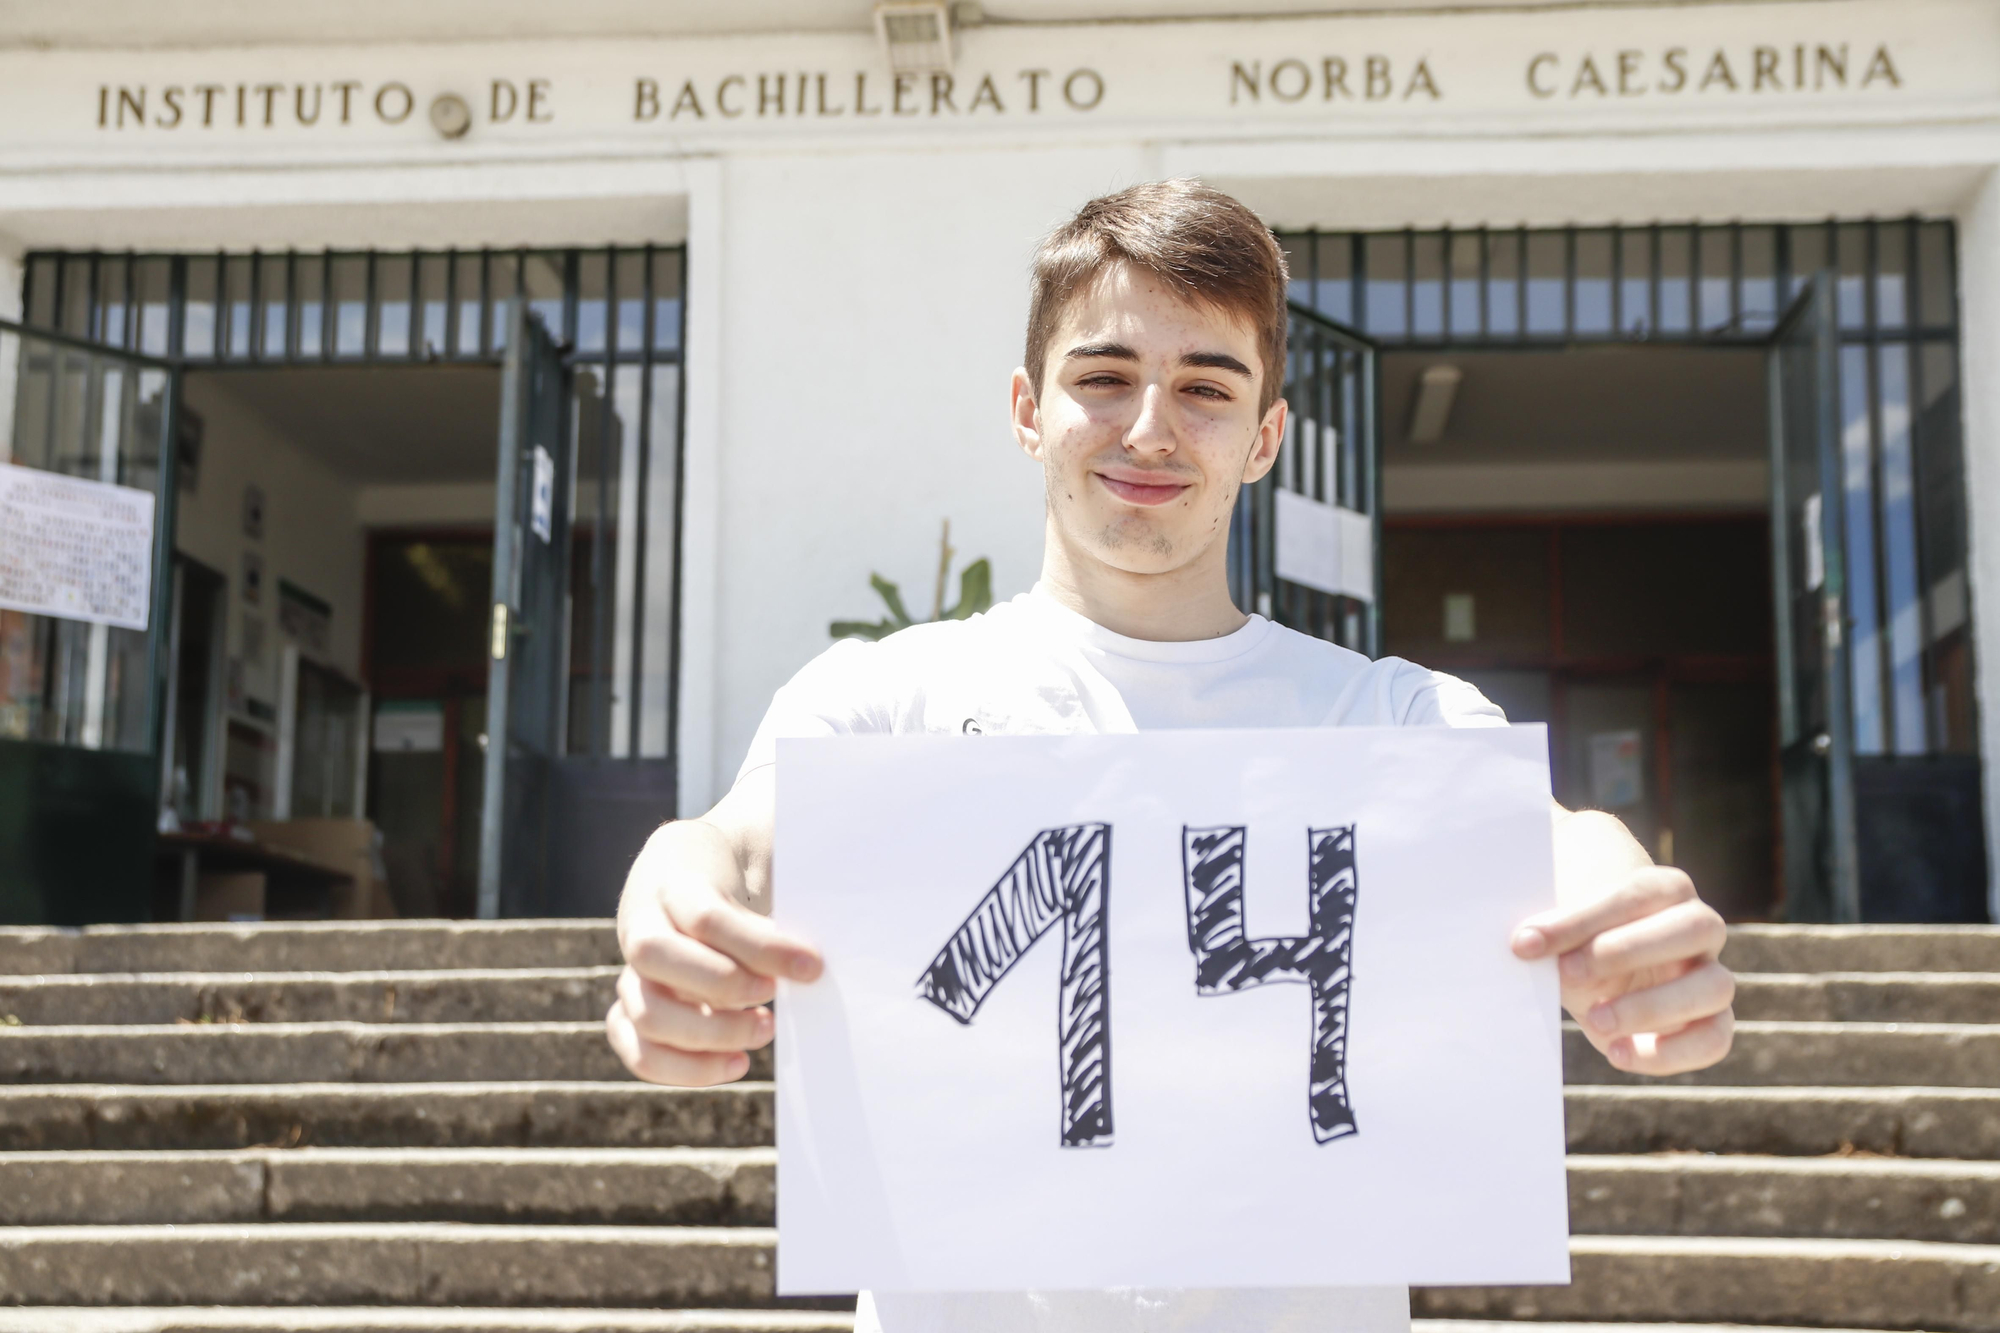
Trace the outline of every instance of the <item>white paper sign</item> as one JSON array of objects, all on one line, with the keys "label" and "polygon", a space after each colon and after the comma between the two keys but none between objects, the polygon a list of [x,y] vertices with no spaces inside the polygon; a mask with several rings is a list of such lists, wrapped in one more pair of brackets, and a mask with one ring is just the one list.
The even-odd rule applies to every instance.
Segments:
[{"label": "white paper sign", "polygon": [[782,987],[777,1009],[779,1293],[1564,1282],[1569,1271],[1558,996],[1553,964],[1518,962],[1508,944],[1519,921],[1554,904],[1546,732],[1526,727],[1192,731],[1069,737],[849,737],[779,742],[775,896],[779,923],[823,947],[828,970],[815,985]]},{"label": "white paper sign", "polygon": [[1279,578],[1332,594],[1374,602],[1373,524],[1367,515],[1279,488],[1275,494],[1275,572]]},{"label": "white paper sign", "polygon": [[554,463],[552,457],[544,447],[537,445],[532,450],[531,531],[545,543],[552,540],[553,490],[554,484]]},{"label": "white paper sign", "polygon": [[0,462],[0,607],[15,610],[144,631],[149,621],[155,498],[149,491]]}]

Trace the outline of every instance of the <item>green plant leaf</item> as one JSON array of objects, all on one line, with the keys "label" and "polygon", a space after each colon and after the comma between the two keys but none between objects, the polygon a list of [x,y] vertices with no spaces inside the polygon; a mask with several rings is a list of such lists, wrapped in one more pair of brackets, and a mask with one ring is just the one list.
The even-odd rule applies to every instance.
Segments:
[{"label": "green plant leaf", "polygon": [[907,627],[915,623],[906,610],[900,594],[899,586],[876,573],[871,573],[870,583],[886,605],[890,613],[890,617],[897,629]]},{"label": "green plant leaf", "polygon": [[895,632],[901,627],[888,620],[878,622],[834,621],[829,626],[830,636],[836,639],[855,638],[872,641],[878,641]]},{"label": "green plant leaf", "polygon": [[962,620],[989,610],[993,604],[990,562],[983,558],[968,565],[961,573],[960,596],[957,604],[945,612],[942,618],[946,620]]}]

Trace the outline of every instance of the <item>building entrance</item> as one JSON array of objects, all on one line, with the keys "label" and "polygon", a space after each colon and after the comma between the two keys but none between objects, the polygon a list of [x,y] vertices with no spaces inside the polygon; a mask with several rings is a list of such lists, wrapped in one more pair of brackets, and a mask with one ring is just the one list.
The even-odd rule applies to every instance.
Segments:
[{"label": "building entrance", "polygon": [[[145,508],[143,560],[122,553],[148,604],[121,624],[98,626],[68,606],[19,601],[0,613],[0,763],[21,793],[19,828],[0,829],[1,912],[10,920],[67,922],[231,916],[604,914],[633,852],[673,807],[674,673],[678,585],[680,254],[673,250],[448,254],[31,258],[25,304],[33,325],[4,332],[7,498]],[[33,596],[89,596],[106,573],[74,561]],[[48,813],[73,806],[100,814],[97,840],[51,837]],[[88,854],[124,848],[116,875],[84,875]],[[88,533],[107,559],[121,533],[100,523]]]},{"label": "building entrance", "polygon": [[1381,348],[1383,649],[1468,675],[1520,719],[1548,721],[1558,798],[1623,815],[1660,858],[1683,864],[1730,915],[1811,920],[1984,920],[1985,854],[1970,679],[1954,264],[1949,223],[1899,221],[1805,225],[1288,235],[1295,300]]}]

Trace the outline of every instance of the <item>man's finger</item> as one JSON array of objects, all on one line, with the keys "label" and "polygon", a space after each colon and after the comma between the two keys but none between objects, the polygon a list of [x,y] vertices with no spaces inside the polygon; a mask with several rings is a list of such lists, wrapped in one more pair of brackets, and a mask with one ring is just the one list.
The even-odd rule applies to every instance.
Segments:
[{"label": "man's finger", "polygon": [[1600,933],[1697,897],[1688,875],[1673,867],[1649,867],[1635,870],[1622,886],[1604,897],[1580,907],[1553,911],[1530,918],[1517,929],[1513,941],[1514,952],[1522,958],[1533,959],[1568,953]]},{"label": "man's finger", "polygon": [[1733,975],[1718,963],[1708,962],[1673,980],[1595,1004],[1576,1017],[1600,1048],[1615,1038],[1649,1032],[1673,1032],[1730,1007],[1736,986]]},{"label": "man's finger", "polygon": [[767,976],[759,974],[722,952],[692,938],[662,920],[650,933],[634,936],[625,947],[628,967],[647,979],[666,986],[684,998],[725,1009],[747,1009],[766,1003],[775,996],[775,983]]},{"label": "man's finger", "polygon": [[737,1052],[762,1048],[772,1040],[775,1025],[769,1009],[730,1010],[686,1002],[627,967],[621,975],[617,987],[620,1005],[641,1038],[649,1042],[691,1052]]},{"label": "man's finger", "polygon": [[679,1087],[708,1087],[739,1080],[748,1072],[749,1056],[743,1053],[709,1053],[687,1052],[646,1041],[640,1037],[620,1004],[613,1004],[606,1017],[606,1032],[608,1043],[633,1075],[645,1081]]},{"label": "man's finger", "polygon": [[1718,913],[1698,900],[1689,899],[1598,934],[1560,957],[1560,977],[1565,988],[1584,987],[1630,975],[1648,967],[1715,958],[1726,941],[1726,927]]},{"label": "man's finger", "polygon": [[1606,1051],[1607,1057],[1615,1067],[1627,1072],[1650,1076],[1663,1076],[1707,1068],[1727,1056],[1733,1040],[1733,1010],[1726,1010],[1691,1024],[1672,1034],[1643,1034],[1615,1039]]},{"label": "man's finger", "polygon": [[765,917],[714,892],[708,891],[686,896],[668,895],[665,905],[668,918],[680,932],[730,957],[761,976],[807,982],[818,978],[823,966],[819,953],[809,945],[782,932]]}]

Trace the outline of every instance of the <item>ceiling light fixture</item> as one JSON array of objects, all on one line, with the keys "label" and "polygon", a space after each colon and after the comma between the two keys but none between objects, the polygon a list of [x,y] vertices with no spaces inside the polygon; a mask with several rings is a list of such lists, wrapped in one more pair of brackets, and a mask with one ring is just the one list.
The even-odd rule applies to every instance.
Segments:
[{"label": "ceiling light fixture", "polygon": [[877,32],[892,71],[898,74],[948,73],[953,65],[950,6],[942,0],[886,0],[873,8]]},{"label": "ceiling light fixture", "polygon": [[1442,439],[1462,378],[1462,370],[1455,365],[1439,364],[1426,367],[1419,375],[1407,433],[1408,442],[1415,444],[1430,444]]}]

